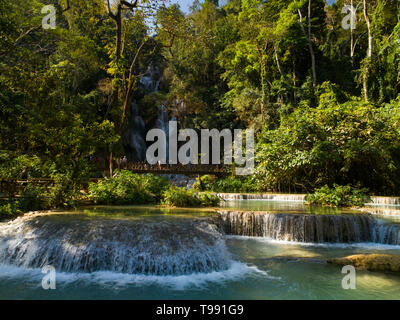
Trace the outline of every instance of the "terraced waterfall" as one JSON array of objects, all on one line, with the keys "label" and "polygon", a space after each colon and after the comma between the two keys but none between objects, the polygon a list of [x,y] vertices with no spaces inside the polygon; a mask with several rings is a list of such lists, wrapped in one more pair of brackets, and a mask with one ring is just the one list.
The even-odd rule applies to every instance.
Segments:
[{"label": "terraced waterfall", "polygon": [[352,215],[318,215],[296,214],[283,214],[252,212],[244,212],[222,211],[220,214],[224,229],[227,234],[255,237],[264,237],[277,240],[301,242],[314,243],[320,243],[324,242],[333,243],[374,242],[378,243],[396,245],[400,244],[400,225],[382,223],[368,215],[364,214]]},{"label": "terraced waterfall", "polygon": [[229,267],[230,258],[221,234],[215,224],[209,219],[198,219],[192,218],[156,221],[150,221],[123,219],[107,219],[80,217],[76,215],[41,215],[43,216],[22,217],[0,227],[0,264],[14,265],[25,268],[38,268],[48,265],[54,266],[57,270],[69,272],[83,272],[106,271],[134,274],[167,275],[177,275],[224,270]]}]

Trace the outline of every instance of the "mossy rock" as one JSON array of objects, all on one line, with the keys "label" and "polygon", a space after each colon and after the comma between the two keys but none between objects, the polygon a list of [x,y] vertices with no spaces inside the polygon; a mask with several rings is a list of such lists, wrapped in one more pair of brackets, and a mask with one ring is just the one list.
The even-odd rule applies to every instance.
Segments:
[{"label": "mossy rock", "polygon": [[354,255],[346,257],[330,259],[326,262],[333,264],[340,265],[340,266],[351,265],[360,270],[378,271],[385,272],[395,272],[400,273],[400,255],[378,254],[369,254],[367,255],[362,254],[358,255]]}]

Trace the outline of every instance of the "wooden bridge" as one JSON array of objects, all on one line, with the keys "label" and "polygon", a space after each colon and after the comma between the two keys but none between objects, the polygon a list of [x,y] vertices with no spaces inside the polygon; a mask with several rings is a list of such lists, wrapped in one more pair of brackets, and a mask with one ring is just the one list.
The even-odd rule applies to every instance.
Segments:
[{"label": "wooden bridge", "polygon": [[0,198],[15,198],[19,194],[23,192],[29,184],[39,186],[46,188],[50,187],[54,182],[53,180],[48,178],[32,179],[25,180],[21,179],[11,179],[5,178],[7,179],[0,179]]},{"label": "wooden bridge", "polygon": [[231,166],[219,165],[205,165],[201,164],[195,165],[192,164],[188,165],[177,164],[177,165],[166,164],[156,165],[151,165],[147,163],[128,163],[124,168],[134,173],[139,173],[146,174],[144,173],[163,174],[173,174],[196,175],[203,175],[208,174],[212,175],[221,176],[227,175],[231,173]]},{"label": "wooden bridge", "polygon": [[[134,173],[143,174],[151,173],[154,174],[182,174],[190,176],[210,174],[211,175],[222,176],[230,174],[233,166],[217,165],[184,165],[180,164],[176,165],[150,165],[147,163],[128,163],[125,165],[121,165],[121,170],[128,170]],[[0,179],[0,198],[13,198],[24,191],[28,185],[34,185],[43,187],[46,189],[54,184],[54,180],[49,178],[31,178],[27,180],[19,179]],[[89,181],[94,182],[102,179],[94,179],[94,178]]]}]

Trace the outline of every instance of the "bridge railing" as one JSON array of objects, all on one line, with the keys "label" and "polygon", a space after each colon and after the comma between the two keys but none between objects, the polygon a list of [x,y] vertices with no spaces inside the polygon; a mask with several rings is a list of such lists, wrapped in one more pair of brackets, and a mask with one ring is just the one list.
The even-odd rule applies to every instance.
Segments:
[{"label": "bridge railing", "polygon": [[206,174],[225,175],[231,173],[231,166],[221,165],[208,165],[200,164],[196,165],[188,164],[190,165],[174,164],[161,164],[151,165],[147,163],[128,163],[125,167],[126,169],[136,173],[142,173],[177,174],[193,174],[191,175],[200,174]]},{"label": "bridge railing", "polygon": [[[174,174],[197,175],[201,175],[210,174],[218,176],[227,175],[231,173],[232,167],[223,165],[205,165],[201,164],[197,165],[184,165],[180,164],[174,165],[169,164],[153,165],[146,163],[127,163],[126,165],[122,165],[121,169],[132,171],[134,173],[140,173],[144,174],[148,173],[159,174]],[[26,189],[28,185],[32,185],[41,186],[47,189],[54,184],[54,180],[50,178],[31,178],[26,180],[20,179],[10,179],[0,179],[0,198],[15,198],[17,195],[22,193]],[[92,183],[101,179],[90,179]]]}]

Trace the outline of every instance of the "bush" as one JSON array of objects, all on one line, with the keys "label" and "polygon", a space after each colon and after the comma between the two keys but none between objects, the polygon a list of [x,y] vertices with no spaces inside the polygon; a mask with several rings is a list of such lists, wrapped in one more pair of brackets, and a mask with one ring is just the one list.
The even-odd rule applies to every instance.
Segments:
[{"label": "bush", "polygon": [[51,208],[49,196],[45,189],[43,187],[30,184],[24,189],[17,201],[15,200],[2,201],[0,204],[0,219],[2,218],[11,217],[24,212],[42,210],[50,209]]},{"label": "bush", "polygon": [[248,177],[240,177],[230,176],[217,179],[217,177],[210,175],[205,175],[200,177],[201,183],[203,188],[200,187],[200,181],[197,180],[193,187],[197,191],[205,191],[205,190],[213,192],[230,193],[240,193],[251,192],[255,191],[252,183]]},{"label": "bush", "polygon": [[112,178],[107,179],[94,183],[90,183],[89,188],[89,193],[88,198],[98,204],[143,204],[156,203],[160,201],[162,196],[163,191],[167,188],[168,182],[163,178],[151,175],[140,175],[134,174],[128,171],[120,171]]},{"label": "bush", "polygon": [[42,164],[40,159],[36,156],[23,155],[19,155],[13,152],[4,150],[0,150],[0,178],[19,178],[24,168],[29,168],[29,175],[36,177],[40,177],[42,174]]},{"label": "bush", "polygon": [[29,184],[21,195],[21,200],[18,201],[18,208],[24,212],[49,209],[51,206],[49,197],[46,191],[43,187]]},{"label": "bush", "polygon": [[51,175],[54,180],[54,184],[49,188],[49,190],[46,195],[48,198],[48,202],[50,207],[61,208],[67,208],[76,206],[80,195],[81,179],[74,178],[71,172],[67,172],[69,173]]},{"label": "bush", "polygon": [[334,184],[334,188],[330,188],[326,185],[320,188],[315,190],[314,194],[308,194],[306,197],[306,201],[310,204],[319,204],[338,207],[363,206],[367,202],[371,200],[369,195],[367,193],[367,189],[361,189],[353,188],[349,185],[345,186],[342,186]]},{"label": "bush", "polygon": [[200,200],[200,206],[203,207],[213,207],[218,206],[221,200],[219,197],[213,194],[208,192],[205,192],[197,195]]},{"label": "bush", "polygon": [[6,202],[0,203],[0,219],[8,218],[21,213],[21,211],[19,207],[19,203],[16,201],[8,201],[10,202]]},{"label": "bush", "polygon": [[163,197],[163,203],[167,205],[179,207],[206,207],[217,206],[221,200],[216,196],[208,192],[202,193],[198,193],[193,190],[172,186],[164,192]]}]

